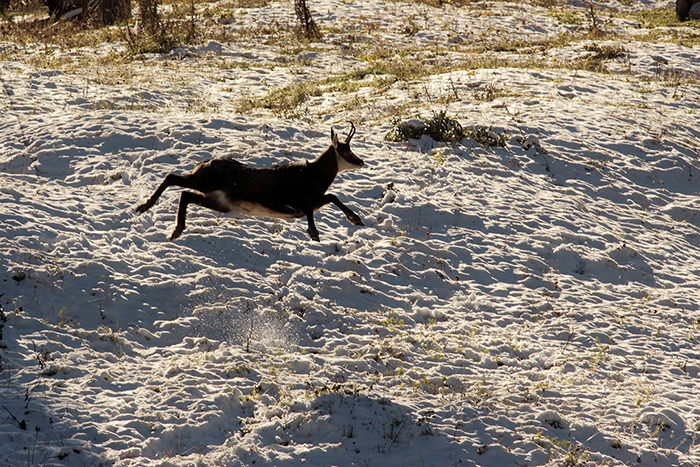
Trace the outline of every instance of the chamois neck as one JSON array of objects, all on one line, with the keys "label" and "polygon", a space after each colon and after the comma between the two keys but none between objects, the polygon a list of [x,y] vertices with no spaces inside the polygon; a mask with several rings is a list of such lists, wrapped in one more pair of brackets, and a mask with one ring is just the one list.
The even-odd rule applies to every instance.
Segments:
[{"label": "chamois neck", "polygon": [[314,160],[306,163],[306,168],[308,176],[308,183],[312,184],[320,191],[325,192],[333,182],[338,172],[338,166],[334,149],[332,146]]},{"label": "chamois neck", "polygon": [[308,164],[314,167],[315,169],[325,173],[332,174],[334,178],[338,171],[338,167],[337,158],[333,146],[329,146],[324,153],[319,156],[313,161]]}]

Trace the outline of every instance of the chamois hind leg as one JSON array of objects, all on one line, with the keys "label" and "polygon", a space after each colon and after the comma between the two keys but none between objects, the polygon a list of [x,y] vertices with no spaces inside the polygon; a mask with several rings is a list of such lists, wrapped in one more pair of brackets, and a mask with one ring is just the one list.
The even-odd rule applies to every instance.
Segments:
[{"label": "chamois hind leg", "polygon": [[307,210],[306,214],[308,225],[307,231],[311,239],[315,241],[320,242],[319,233],[315,225],[313,217],[313,210]]},{"label": "chamois hind leg", "polygon": [[178,238],[185,228],[185,221],[187,208],[188,204],[194,203],[220,212],[228,212],[229,210],[216,200],[194,192],[184,191],[181,195],[178,210],[176,227],[173,231],[169,240],[172,241]]},{"label": "chamois hind leg", "polygon": [[182,186],[185,181],[187,176],[183,176],[176,174],[171,173],[166,176],[164,180],[161,184],[147,201],[136,208],[136,213],[141,214],[145,212],[149,209],[154,206],[158,199],[167,188],[174,185],[178,186]]},{"label": "chamois hind leg", "polygon": [[364,226],[364,224],[360,217],[351,210],[346,206],[338,199],[336,195],[330,194],[326,194],[323,199],[324,204],[332,203],[336,205],[346,216],[349,221],[354,225],[360,226]]},{"label": "chamois hind leg", "polygon": [[207,188],[211,188],[206,171],[194,169],[196,170],[190,174],[182,175],[171,173],[166,176],[164,180],[149,199],[144,203],[138,206],[136,210],[139,215],[151,208],[166,189],[171,186],[178,186],[204,192]]}]

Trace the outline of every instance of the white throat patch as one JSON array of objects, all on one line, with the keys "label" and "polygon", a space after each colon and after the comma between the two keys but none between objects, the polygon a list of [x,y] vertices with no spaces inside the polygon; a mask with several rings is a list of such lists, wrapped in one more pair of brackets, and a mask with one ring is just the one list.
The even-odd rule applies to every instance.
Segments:
[{"label": "white throat patch", "polygon": [[359,165],[353,164],[349,162],[344,158],[341,156],[336,152],[336,157],[338,169],[338,173],[343,172],[341,171],[352,169],[356,169],[360,167]]}]

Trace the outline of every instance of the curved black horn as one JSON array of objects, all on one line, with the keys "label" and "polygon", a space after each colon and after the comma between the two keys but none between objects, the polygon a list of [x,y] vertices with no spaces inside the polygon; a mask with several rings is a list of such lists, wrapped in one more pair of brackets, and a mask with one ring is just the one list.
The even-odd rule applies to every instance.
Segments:
[{"label": "curved black horn", "polygon": [[355,127],[353,123],[354,122],[349,122],[351,125],[351,129],[346,139],[346,144],[350,143],[351,138],[352,138],[355,133]]}]

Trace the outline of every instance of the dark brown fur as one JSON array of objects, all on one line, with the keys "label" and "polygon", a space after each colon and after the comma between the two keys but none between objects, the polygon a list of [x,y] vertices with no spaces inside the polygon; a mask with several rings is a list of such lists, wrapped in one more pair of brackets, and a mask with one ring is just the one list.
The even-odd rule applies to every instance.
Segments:
[{"label": "dark brown fur", "polygon": [[149,199],[137,207],[137,213],[141,214],[151,208],[163,192],[170,186],[181,186],[195,191],[184,191],[181,196],[178,211],[177,224],[169,240],[177,239],[184,230],[187,206],[193,203],[221,212],[234,211],[248,215],[283,218],[296,218],[307,217],[309,234],[312,240],[319,241],[319,235],[313,219],[313,213],[330,202],[340,208],[352,224],[362,226],[362,220],[335,196],[325,193],[340,170],[362,167],[365,163],[351,152],[349,144],[355,129],[353,125],[347,140],[341,144],[331,128],[332,143],[326,151],[314,161],[266,168],[257,168],[245,165],[233,159],[216,159],[199,163],[192,173],[184,175],[170,173]]}]

